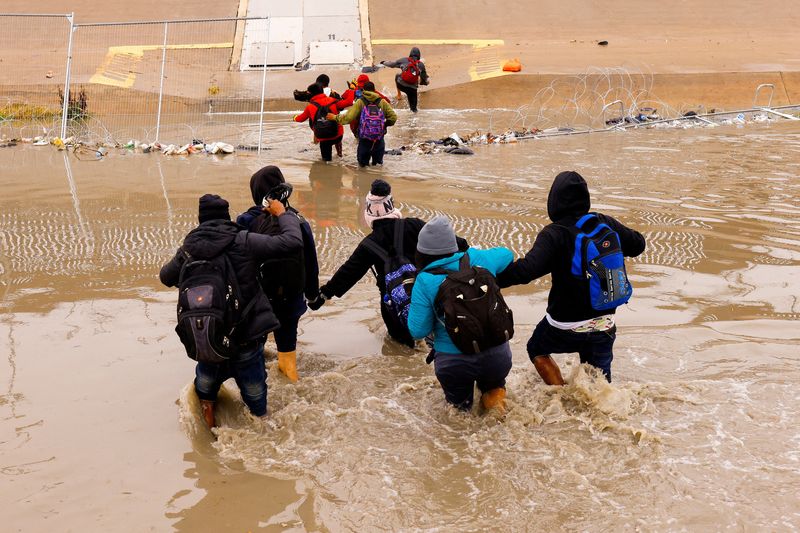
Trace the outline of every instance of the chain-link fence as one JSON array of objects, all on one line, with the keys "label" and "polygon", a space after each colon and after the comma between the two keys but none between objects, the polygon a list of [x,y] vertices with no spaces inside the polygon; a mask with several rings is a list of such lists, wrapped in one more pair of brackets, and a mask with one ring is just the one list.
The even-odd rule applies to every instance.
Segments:
[{"label": "chain-link fence", "polygon": [[74,24],[72,15],[34,16],[0,14],[0,60],[0,137],[76,137],[87,142],[125,144],[132,141],[186,144],[194,140],[219,141],[260,149],[266,82],[266,57],[256,68],[240,69],[243,24],[248,20],[259,20],[249,31],[251,40],[269,42],[270,19],[237,18],[205,20]]},{"label": "chain-link fence", "polygon": [[0,138],[29,137],[58,135],[61,127],[63,106],[62,95],[67,75],[68,50],[72,23],[72,15],[18,15],[0,14],[0,105]]},{"label": "chain-link fence", "polygon": [[[234,64],[238,62],[236,40],[237,28],[245,19],[206,20],[75,25],[71,85],[78,102],[85,106],[70,124],[69,133],[97,141],[159,141],[163,143],[187,143],[193,140],[218,141],[257,146],[266,77],[265,65],[257,70],[240,71]],[[263,42],[268,40],[269,24],[264,24]]]}]

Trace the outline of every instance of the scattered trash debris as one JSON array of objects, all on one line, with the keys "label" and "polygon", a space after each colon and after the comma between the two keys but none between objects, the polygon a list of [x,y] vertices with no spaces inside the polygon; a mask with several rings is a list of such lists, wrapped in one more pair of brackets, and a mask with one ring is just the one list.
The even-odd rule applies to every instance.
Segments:
[{"label": "scattered trash debris", "polygon": [[[157,142],[151,143],[142,143],[132,139],[124,144],[111,142],[97,143],[85,143],[78,141],[73,137],[62,138],[56,137],[37,136],[32,138],[0,138],[0,147],[15,146],[19,143],[41,146],[54,145],[59,151],[71,150],[77,155],[91,155],[99,159],[108,154],[108,150],[112,148],[144,153],[159,152],[165,155],[184,155],[202,153],[217,155],[233,154],[236,150],[233,145],[222,142],[215,142],[206,144],[201,140],[195,139],[190,143],[179,146],[173,144],[163,145]],[[246,148],[256,150],[256,147]]]},{"label": "scattered trash debris", "polygon": [[607,46],[609,44],[607,40],[602,40],[597,42],[597,44],[600,46]]},{"label": "scattered trash debris", "polygon": [[49,79],[54,77],[52,76],[54,75],[52,70],[48,70],[45,76],[45,77]]},{"label": "scattered trash debris", "polygon": [[519,72],[522,70],[522,66],[518,58],[513,59],[505,62],[502,68],[503,71],[510,72]]}]

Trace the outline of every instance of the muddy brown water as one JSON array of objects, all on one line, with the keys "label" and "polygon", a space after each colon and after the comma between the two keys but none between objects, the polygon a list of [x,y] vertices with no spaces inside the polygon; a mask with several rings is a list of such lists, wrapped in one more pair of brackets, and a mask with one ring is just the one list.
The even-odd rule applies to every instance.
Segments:
[{"label": "muddy brown water", "polygon": [[[267,128],[270,143],[262,161],[252,155],[171,157],[114,150],[102,161],[82,161],[48,147],[0,148],[3,193],[0,199],[0,501],[5,531],[405,531],[564,530],[717,531],[784,531],[800,529],[800,329],[800,129],[789,123],[595,134],[475,148],[475,156],[405,154],[387,157],[383,170],[357,170],[349,137],[344,162],[320,164],[306,128],[285,123],[289,115],[275,115]],[[293,202],[313,223],[324,278],[332,273],[362,237],[361,201],[374,177],[389,178],[404,214],[426,218],[444,212],[474,245],[506,244],[522,255],[547,221],[545,199],[555,173],[575,168],[589,180],[594,206],[646,234],[647,252],[629,263],[636,294],[619,315],[613,385],[598,380],[571,356],[557,356],[570,384],[560,390],[541,385],[525,353],[525,342],[545,311],[547,279],[506,291],[518,323],[508,384],[510,409],[504,421],[449,409],[422,351],[413,352],[386,340],[369,275],[345,296],[302,318],[299,350],[300,382],[291,385],[277,373],[273,344],[268,360],[270,422],[263,428],[249,419],[232,385],[222,397],[217,440],[202,426],[190,384],[194,372],[173,331],[175,293],[158,285],[157,272],[195,222],[198,195],[209,191],[224,195],[237,213],[249,207],[248,176],[264,162],[279,164],[295,187]],[[416,118],[400,112],[405,128],[391,135],[388,146],[485,126],[503,113],[422,111]]]}]

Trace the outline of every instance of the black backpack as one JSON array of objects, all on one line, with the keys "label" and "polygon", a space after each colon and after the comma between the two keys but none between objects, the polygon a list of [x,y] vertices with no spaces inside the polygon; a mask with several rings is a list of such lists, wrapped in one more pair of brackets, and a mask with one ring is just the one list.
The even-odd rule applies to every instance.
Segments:
[{"label": "black backpack", "polygon": [[[302,247],[299,251],[268,259],[259,265],[258,272],[258,280],[267,297],[271,300],[291,295],[304,293],[305,285],[305,259]],[[251,226],[251,230],[261,234],[272,235],[279,235],[281,232],[279,224],[276,218],[268,214],[262,214],[254,220]],[[298,215],[302,224],[304,220]],[[295,213],[295,209],[289,208]]]},{"label": "black backpack", "polygon": [[403,254],[404,221],[398,218],[395,223],[393,249],[391,254],[374,241],[368,238],[363,241],[364,245],[384,261],[384,278],[386,290],[381,303],[388,311],[387,316],[394,326],[393,330],[405,332],[409,343],[413,347],[413,340],[408,329],[408,316],[411,300],[412,289],[417,273],[416,267]]},{"label": "black backpack", "polygon": [[316,138],[319,139],[330,139],[338,136],[338,123],[334,120],[327,119],[327,114],[331,113],[330,109],[328,105],[321,105],[316,102],[311,101],[309,102],[317,108],[312,124],[312,129]]},{"label": "black backpack", "polygon": [[246,306],[242,300],[235,272],[225,251],[212,259],[197,260],[184,251],[186,259],[181,268],[178,285],[179,293],[177,312],[178,323],[175,330],[186,350],[188,357],[199,362],[216,364],[224,362],[237,355],[237,346],[234,340],[236,328],[251,310],[257,299],[253,298]]},{"label": "black backpack", "polygon": [[444,315],[444,324],[448,334],[455,345],[463,354],[474,354],[502,344],[510,340],[514,334],[513,313],[506,303],[494,276],[487,270],[478,266],[471,266],[466,251],[459,261],[459,270],[453,271],[440,268],[436,268],[426,271],[435,274],[443,274],[447,276],[440,286],[434,303],[438,316]]}]

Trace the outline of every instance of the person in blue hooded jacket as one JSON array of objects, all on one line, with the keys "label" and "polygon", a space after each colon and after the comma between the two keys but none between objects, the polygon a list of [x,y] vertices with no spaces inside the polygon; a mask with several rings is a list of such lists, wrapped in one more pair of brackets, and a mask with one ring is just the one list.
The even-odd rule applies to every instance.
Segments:
[{"label": "person in blue hooded jacket", "polygon": [[513,252],[507,248],[499,247],[484,250],[469,248],[464,252],[459,252],[455,234],[449,219],[443,216],[436,216],[420,230],[417,246],[416,263],[419,270],[413,289],[408,321],[411,336],[418,339],[432,335],[434,340],[433,350],[435,374],[443,389],[446,401],[462,410],[471,410],[475,383],[482,394],[481,403],[486,410],[495,408],[501,411],[505,408],[505,380],[512,367],[512,355],[508,341],[475,354],[464,354],[459,351],[446,331],[444,318],[436,308],[435,302],[440,286],[447,277],[443,274],[437,274],[430,271],[439,268],[456,271],[462,256],[467,253],[471,264],[485,268],[493,275],[505,269],[513,260]]}]

